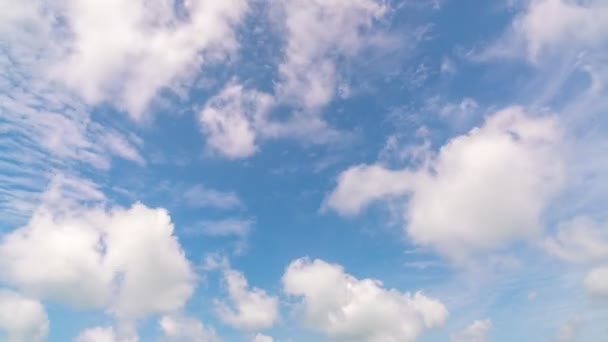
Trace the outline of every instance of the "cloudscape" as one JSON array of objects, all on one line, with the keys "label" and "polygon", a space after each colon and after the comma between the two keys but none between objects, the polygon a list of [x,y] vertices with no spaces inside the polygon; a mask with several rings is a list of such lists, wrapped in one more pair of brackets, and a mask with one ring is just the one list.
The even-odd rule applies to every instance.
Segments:
[{"label": "cloudscape", "polygon": [[0,340],[11,342],[134,342],[138,341],[361,342],[608,341],[608,9],[606,0],[0,0]]}]

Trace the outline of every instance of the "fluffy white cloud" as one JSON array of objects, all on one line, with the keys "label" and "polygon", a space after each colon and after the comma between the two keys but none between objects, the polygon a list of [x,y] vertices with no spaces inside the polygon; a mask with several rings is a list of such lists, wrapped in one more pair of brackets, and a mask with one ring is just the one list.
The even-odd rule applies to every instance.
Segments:
[{"label": "fluffy white cloud", "polygon": [[203,132],[207,138],[207,143],[210,149],[229,158],[240,158],[247,157],[255,153],[257,149],[256,141],[257,137],[256,122],[263,120],[265,115],[273,103],[273,98],[269,95],[253,90],[244,89],[242,85],[231,82],[217,95],[208,100],[204,108],[199,115],[200,124]]},{"label": "fluffy white cloud", "polygon": [[56,212],[44,206],[38,209],[27,224],[4,236],[0,242],[0,268],[3,280],[39,297],[63,302],[79,307],[106,308],[122,318],[135,318],[179,309],[192,294],[194,277],[190,265],[173,234],[173,226],[166,211],[162,209],[152,209],[138,203],[128,209],[116,208],[110,210],[79,208]]},{"label": "fluffy white cloud", "polygon": [[136,118],[141,116],[149,103],[159,90],[180,78],[188,77],[189,71],[235,50],[238,46],[233,30],[243,17],[247,9],[247,1],[235,0],[218,2],[207,0],[186,1],[176,8],[173,1],[160,0],[150,1],[88,1],[66,1],[62,13],[65,17],[67,28],[74,38],[67,41],[68,54],[54,65],[53,75],[82,96],[90,103],[98,103],[102,101],[114,101]]},{"label": "fluffy white cloud", "polygon": [[294,260],[287,268],[282,279],[285,293],[302,298],[301,302],[305,325],[326,335],[333,340],[344,341],[413,341],[425,330],[443,325],[448,315],[447,309],[440,301],[426,296],[419,292],[413,294],[400,292],[396,290],[383,288],[381,281],[370,279],[358,279],[345,272],[341,266],[327,263],[317,259],[313,261],[305,258]]},{"label": "fluffy white cloud", "polygon": [[160,319],[159,324],[160,328],[164,335],[164,340],[169,341],[200,342],[219,342],[221,340],[212,328],[204,326],[199,320],[193,318],[177,315],[173,315],[169,316],[164,316]]},{"label": "fluffy white cloud", "polygon": [[402,170],[396,171],[387,169],[380,165],[359,165],[350,168],[339,175],[336,187],[325,201],[324,207],[333,209],[343,215],[353,215],[357,214],[364,208],[374,201],[393,196],[402,195],[412,188],[412,174],[407,170]]},{"label": "fluffy white cloud", "polygon": [[577,217],[570,221],[560,224],[555,235],[545,239],[544,245],[547,252],[556,257],[569,262],[594,262],[608,259],[608,237],[604,231],[596,222],[587,217]]},{"label": "fluffy white cloud", "polygon": [[38,341],[42,341],[46,338],[49,328],[49,321],[46,313],[42,305],[37,301],[7,290],[0,290],[0,337],[4,336],[9,342]]},{"label": "fluffy white cloud", "polygon": [[492,326],[491,320],[487,319],[483,320],[477,320],[463,330],[451,336],[451,342],[482,342],[486,341],[486,335],[489,330]]},{"label": "fluffy white cloud", "polygon": [[513,29],[517,39],[523,39],[529,56],[533,61],[538,61],[539,56],[543,51],[560,49],[565,46],[592,46],[608,41],[605,33],[608,29],[608,5],[603,1],[594,0],[588,1],[546,0],[532,0],[526,10],[516,18],[513,24]]},{"label": "fluffy white cloud", "polygon": [[250,289],[246,279],[242,273],[232,269],[227,268],[223,270],[224,276],[224,283],[227,290],[230,304],[220,300],[216,300],[216,311],[221,321],[229,325],[239,329],[250,330],[257,330],[271,327],[278,317],[278,299],[267,294],[264,290],[254,287]]},{"label": "fluffy white cloud", "polygon": [[597,267],[592,269],[587,275],[584,280],[584,284],[585,288],[589,294],[593,296],[604,297],[608,297],[608,267],[604,266],[605,267]]},{"label": "fluffy white cloud", "polygon": [[92,328],[88,328],[83,331],[76,337],[75,342],[117,342],[118,340],[114,331],[113,327],[94,327]]},{"label": "fluffy white cloud", "polygon": [[552,117],[531,117],[518,107],[511,107],[498,112],[488,118],[482,126],[473,129],[467,134],[453,138],[434,155],[429,150],[427,160],[420,169],[392,171],[379,166],[356,166],[344,172],[340,177],[336,189],[329,197],[328,202],[331,208],[344,213],[355,213],[371,201],[391,195],[409,195],[409,202],[404,215],[407,221],[407,233],[416,243],[434,248],[457,261],[464,261],[473,250],[487,250],[502,247],[510,240],[538,235],[542,230],[540,217],[549,200],[560,188],[563,182],[563,164],[558,149],[561,142],[561,132],[557,121]]},{"label": "fluffy white cloud", "polygon": [[252,342],[272,342],[274,341],[273,337],[259,333],[253,337]]}]

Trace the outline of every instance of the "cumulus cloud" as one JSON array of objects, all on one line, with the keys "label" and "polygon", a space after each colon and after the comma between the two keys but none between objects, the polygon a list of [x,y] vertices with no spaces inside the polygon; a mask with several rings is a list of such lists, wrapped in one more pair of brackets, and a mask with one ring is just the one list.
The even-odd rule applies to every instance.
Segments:
[{"label": "cumulus cloud", "polygon": [[302,258],[294,261],[287,267],[282,279],[285,293],[299,298],[305,325],[326,335],[332,340],[343,341],[413,341],[425,330],[441,326],[448,316],[447,310],[441,302],[418,292],[414,294],[400,292],[393,289],[385,289],[380,281],[372,279],[358,279],[344,271],[341,266],[317,259],[313,260]]},{"label": "cumulus cloud", "polygon": [[248,330],[256,330],[268,328],[274,324],[278,317],[278,298],[269,295],[263,290],[255,287],[250,288],[244,275],[240,272],[232,269],[227,268],[223,270],[224,282],[225,287],[228,293],[228,302],[221,300],[216,300],[215,305],[216,312],[222,322],[239,329]]},{"label": "cumulus cloud", "polygon": [[608,6],[605,2],[596,0],[585,2],[558,0],[533,0],[526,11],[514,21],[513,26],[515,34],[524,39],[529,57],[535,61],[544,50],[558,49],[564,45],[579,45],[586,46],[598,44],[607,39],[604,33],[608,28]]},{"label": "cumulus cloud", "polygon": [[451,336],[451,342],[482,342],[486,341],[486,335],[489,330],[492,326],[491,320],[487,319],[482,320],[477,320],[463,330]]},{"label": "cumulus cloud", "polygon": [[372,202],[392,196],[402,195],[412,187],[412,174],[407,170],[400,170],[396,171],[387,169],[380,165],[359,165],[350,168],[340,174],[337,181],[337,185],[325,201],[324,207],[333,209],[343,215],[354,215],[358,213]]},{"label": "cumulus cloud", "polygon": [[35,300],[11,291],[4,290],[0,290],[0,337],[3,336],[10,342],[32,341],[33,342],[45,340],[49,329],[49,320],[42,304]]},{"label": "cumulus cloud", "polygon": [[164,316],[160,319],[159,324],[161,330],[164,336],[164,341],[181,341],[204,342],[219,342],[221,340],[216,333],[213,328],[207,327],[201,322],[198,320],[193,318],[180,315],[167,315],[169,316]]},{"label": "cumulus cloud", "polygon": [[598,297],[608,297],[608,267],[606,266],[593,268],[587,275],[584,280],[584,286],[586,290],[590,295]]},{"label": "cumulus cloud", "polygon": [[407,222],[406,233],[418,244],[432,247],[457,261],[464,261],[473,250],[488,250],[502,247],[510,240],[535,236],[542,232],[541,214],[551,198],[561,187],[564,179],[563,162],[558,151],[561,141],[561,132],[557,120],[552,117],[532,117],[518,107],[511,107],[498,112],[488,118],[482,126],[473,129],[465,135],[454,137],[435,154],[428,152],[428,160],[420,169],[392,171],[380,166],[355,166],[343,172],[335,189],[328,197],[329,207],[339,212],[356,213],[373,200],[381,199],[389,195],[408,195],[409,201],[404,216]]},{"label": "cumulus cloud", "polygon": [[247,157],[255,153],[257,149],[256,141],[257,137],[256,122],[263,119],[273,102],[273,98],[269,95],[253,90],[246,89],[240,84],[233,82],[225,87],[220,93],[208,100],[204,108],[199,115],[199,119],[202,130],[206,136],[207,145],[211,150],[233,159]]},{"label": "cumulus cloud", "polygon": [[83,331],[75,338],[75,342],[117,342],[118,340],[113,327],[95,327],[89,328]]},{"label": "cumulus cloud", "polygon": [[173,1],[142,1],[125,2],[117,1],[66,1],[64,6],[49,6],[65,19],[63,29],[69,32],[68,39],[56,33],[51,37],[63,46],[66,52],[52,64],[50,74],[92,104],[109,101],[126,110],[135,118],[139,118],[158,91],[188,76],[188,71],[206,64],[234,51],[239,46],[233,32],[247,11],[247,2],[237,0],[220,2],[204,0],[183,2],[175,6]]},{"label": "cumulus cloud", "polygon": [[27,224],[3,236],[0,242],[0,268],[3,280],[37,297],[57,301],[81,308],[104,308],[125,319],[139,318],[151,314],[168,312],[181,308],[192,293],[194,277],[191,267],[173,233],[173,226],[167,212],[162,209],[152,209],[138,203],[127,209],[115,208],[109,210],[81,208],[58,213],[43,206],[38,209]]},{"label": "cumulus cloud", "polygon": [[547,55],[566,54],[573,52],[581,52],[586,49],[600,48],[607,40],[604,33],[608,28],[606,18],[608,18],[608,6],[602,0],[580,1],[556,0],[532,0],[523,2],[524,6],[505,33],[498,41],[481,54],[483,58],[505,57],[524,57],[533,63],[540,64],[542,57]]}]

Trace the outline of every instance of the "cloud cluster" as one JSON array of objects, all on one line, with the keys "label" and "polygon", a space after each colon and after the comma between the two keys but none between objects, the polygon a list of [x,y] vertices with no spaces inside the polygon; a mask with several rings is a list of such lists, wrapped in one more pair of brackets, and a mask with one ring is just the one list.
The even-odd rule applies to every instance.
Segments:
[{"label": "cloud cluster", "polygon": [[57,301],[79,308],[92,308],[107,309],[119,318],[136,319],[152,314],[170,312],[182,307],[193,291],[194,277],[190,264],[173,233],[173,226],[167,212],[162,209],[152,209],[138,203],[127,209],[115,208],[109,210],[82,208],[78,210],[58,213],[43,206],[38,209],[27,224],[2,237],[0,244],[0,268],[3,280],[38,298]]},{"label": "cloud cluster", "polygon": [[[199,117],[202,132],[206,136],[207,146],[213,151],[231,159],[249,157],[257,151],[260,139],[283,137],[308,138],[313,133],[317,139],[308,141],[323,142],[333,140],[337,133],[327,126],[321,115],[322,108],[334,99],[340,81],[338,60],[352,58],[366,45],[368,31],[372,28],[374,21],[382,17],[388,10],[381,0],[342,0],[320,1],[297,0],[272,2],[271,11],[276,18],[278,31],[284,32],[284,55],[277,68],[277,76],[272,94],[248,88],[232,79],[219,93],[208,100]],[[272,119],[272,109],[282,105],[291,111],[286,120]]]},{"label": "cloud cluster", "polygon": [[301,258],[294,261],[287,267],[282,280],[285,293],[298,298],[301,306],[304,324],[309,327],[326,335],[332,340],[343,341],[413,341],[425,330],[441,326],[449,315],[442,302],[418,292],[414,294],[400,292],[393,289],[385,289],[380,281],[371,279],[358,279],[344,271],[341,266],[316,259]]},{"label": "cloud cluster", "polygon": [[435,154],[429,151],[426,163],[419,169],[390,170],[380,165],[359,165],[346,170],[339,176],[337,185],[326,201],[328,207],[341,213],[352,214],[357,213],[372,201],[398,195],[410,197],[404,213],[407,233],[416,243],[433,248],[457,261],[463,261],[476,250],[489,250],[502,247],[511,240],[535,236],[542,232],[541,216],[550,199],[560,188],[563,182],[563,162],[559,154],[561,131],[555,117],[532,117],[517,106],[500,111],[489,117],[482,126],[473,129],[465,135],[454,137]]}]

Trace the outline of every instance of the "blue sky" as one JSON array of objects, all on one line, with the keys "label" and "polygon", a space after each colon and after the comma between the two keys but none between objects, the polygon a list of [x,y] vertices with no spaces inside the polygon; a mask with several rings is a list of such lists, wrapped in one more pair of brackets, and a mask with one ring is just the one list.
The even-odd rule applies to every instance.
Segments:
[{"label": "blue sky", "polygon": [[600,0],[401,1],[383,0],[230,0],[116,0],[0,1],[0,339],[10,341],[210,341],[600,341],[608,337],[608,236],[607,119],[608,4]]}]

